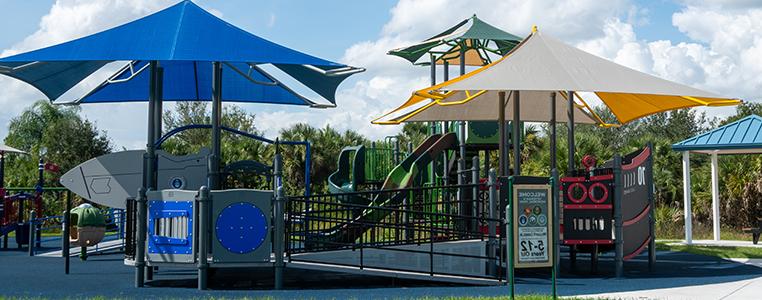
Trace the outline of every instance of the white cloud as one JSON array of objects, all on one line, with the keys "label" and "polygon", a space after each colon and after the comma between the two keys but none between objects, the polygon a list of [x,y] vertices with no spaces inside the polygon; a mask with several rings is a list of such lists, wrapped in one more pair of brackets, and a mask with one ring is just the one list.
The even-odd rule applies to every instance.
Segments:
[{"label": "white cloud", "polygon": [[274,13],[270,13],[267,23],[267,27],[270,28],[274,27],[276,23],[276,15]]}]

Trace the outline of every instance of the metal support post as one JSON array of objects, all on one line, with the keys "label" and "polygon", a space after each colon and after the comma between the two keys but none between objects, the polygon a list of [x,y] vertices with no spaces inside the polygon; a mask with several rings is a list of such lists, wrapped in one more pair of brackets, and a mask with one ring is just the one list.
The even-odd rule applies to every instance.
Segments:
[{"label": "metal support post", "polygon": [[34,256],[35,239],[36,213],[36,212],[33,208],[30,212],[29,223],[28,221],[29,229],[28,236],[29,240],[28,241],[28,252],[29,256]]},{"label": "metal support post", "polygon": [[568,146],[568,171],[571,172],[575,169],[575,153],[574,120],[574,91],[567,91],[568,105],[568,124],[567,122],[568,132],[567,138]]},{"label": "metal support post", "polygon": [[506,95],[504,91],[500,91],[498,94],[498,120],[499,142],[499,152],[498,157],[499,161],[498,176],[506,176],[506,159],[505,155],[507,143],[506,135],[505,120],[505,104]]},{"label": "metal support post", "polygon": [[198,199],[199,205],[198,236],[198,251],[197,274],[198,278],[197,287],[200,290],[206,290],[208,282],[208,256],[207,258],[209,241],[209,223],[208,225],[210,195],[209,190],[206,186],[202,186],[199,191],[199,197]]},{"label": "metal support post", "polygon": [[282,157],[277,151],[274,160],[274,174],[276,182],[276,189],[274,213],[275,217],[274,223],[275,225],[274,232],[275,232],[273,249],[275,258],[275,279],[275,289],[283,289],[284,250],[285,240],[285,222],[284,218],[285,212],[285,205],[286,199],[283,188],[282,181]]},{"label": "metal support post", "polygon": [[623,228],[622,205],[622,194],[623,182],[621,165],[622,163],[622,159],[620,155],[616,154],[613,159],[614,185],[614,224],[615,228],[614,232],[615,244],[615,269],[616,277],[619,278],[623,277]]},{"label": "metal support post", "polygon": [[471,230],[473,232],[478,232],[478,224],[477,219],[479,215],[478,211],[479,209],[479,156],[477,155],[472,158],[472,165],[471,184],[473,184],[472,192],[471,209],[471,215],[472,219]]},{"label": "metal support post", "polygon": [[514,176],[521,175],[521,130],[520,126],[521,122],[520,117],[520,91],[516,90],[518,91],[513,91],[513,122],[512,126],[513,132],[511,136],[511,143],[513,147],[514,163]]},{"label": "metal support post", "polygon": [[146,229],[147,206],[146,191],[142,186],[138,191],[138,196],[136,200],[137,204],[137,216],[136,220],[137,224],[136,236],[135,265],[136,269],[135,286],[138,287],[144,287],[145,266],[146,268],[145,257]]},{"label": "metal support post", "polygon": [[62,255],[65,261],[65,274],[69,274],[70,264],[70,259],[69,255],[70,245],[69,241],[70,237],[70,221],[71,199],[71,191],[67,190],[66,193],[65,209],[63,217],[63,225],[62,248]]},{"label": "metal support post", "polygon": [[494,259],[496,258],[496,251],[495,247],[496,243],[496,224],[494,220],[496,219],[498,214],[497,211],[498,196],[497,191],[497,176],[494,169],[490,169],[488,179],[489,192],[488,215],[489,220],[488,225],[488,243],[487,248],[488,262],[488,274],[493,275],[497,274],[497,266]]},{"label": "metal support post", "polygon": [[211,138],[212,152],[209,158],[209,165],[208,182],[210,190],[216,190],[220,189],[219,178],[221,155],[221,130],[222,108],[222,64],[219,62],[213,62],[212,84],[212,133]]},{"label": "metal support post", "polygon": [[553,233],[554,238],[553,243],[554,270],[555,274],[560,274],[560,251],[558,246],[560,242],[560,225],[561,223],[559,219],[560,205],[558,196],[559,190],[557,186],[559,183],[559,174],[557,164],[557,127],[556,104],[556,93],[551,91],[550,98],[550,107],[551,111],[550,128],[550,159],[551,175],[553,182],[553,186],[551,186],[551,199],[553,202],[553,220],[554,224]]}]

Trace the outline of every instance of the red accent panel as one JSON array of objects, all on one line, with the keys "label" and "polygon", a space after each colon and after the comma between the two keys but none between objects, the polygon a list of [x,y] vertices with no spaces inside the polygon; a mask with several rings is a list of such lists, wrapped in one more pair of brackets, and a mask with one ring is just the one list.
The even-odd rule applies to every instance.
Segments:
[{"label": "red accent panel", "polygon": [[630,254],[624,256],[623,259],[624,260],[628,260],[640,254],[647,246],[651,238],[650,235],[649,237],[637,250]]},{"label": "red accent panel", "polygon": [[641,220],[641,219],[647,215],[648,215],[650,209],[650,205],[647,205],[645,209],[638,215],[634,218],[630,220],[627,220],[623,222],[623,226],[629,226],[634,224]]},{"label": "red accent panel", "polygon": [[631,163],[626,165],[622,165],[622,169],[625,170],[629,170],[635,168],[639,166],[650,156],[651,150],[649,147],[645,147],[643,151],[634,158],[632,159]]},{"label": "red accent panel", "polygon": [[[603,184],[599,182],[597,182],[592,184],[589,188],[589,196],[592,202],[599,204],[605,202],[608,198],[609,194],[609,190],[608,187]],[[597,199],[593,196],[593,191],[592,193],[594,187],[600,187],[604,192],[602,197]]]},{"label": "red accent panel", "polygon": [[613,180],[613,174],[605,174],[607,175],[603,175],[591,176],[590,179],[592,181],[598,181],[609,180]]},{"label": "red accent panel", "polygon": [[613,205],[609,204],[564,204],[563,207],[565,209],[592,209],[611,210]]},{"label": "red accent panel", "polygon": [[587,245],[606,244],[612,244],[615,242],[612,240],[563,240],[564,244],[569,245]]},{"label": "red accent panel", "polygon": [[583,182],[586,180],[585,177],[565,177],[560,179],[561,182]]},{"label": "red accent panel", "polygon": [[[582,184],[581,182],[575,182],[569,186],[566,192],[567,192],[566,195],[569,200],[575,203],[582,203],[586,200],[588,196],[588,192],[587,187]],[[573,191],[575,187],[579,187],[582,191],[582,194],[580,198],[574,198],[573,195],[574,195]]]}]

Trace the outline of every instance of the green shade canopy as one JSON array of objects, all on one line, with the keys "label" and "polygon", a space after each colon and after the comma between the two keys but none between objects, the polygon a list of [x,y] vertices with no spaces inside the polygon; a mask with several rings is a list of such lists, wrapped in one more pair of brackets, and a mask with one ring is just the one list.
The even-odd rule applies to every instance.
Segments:
[{"label": "green shade canopy", "polygon": [[[480,66],[491,62],[488,53],[503,56],[521,42],[522,38],[499,29],[481,20],[475,15],[461,22],[445,31],[417,44],[389,51],[388,54],[398,56],[418,65],[428,65],[432,61],[423,57],[428,53],[432,53],[437,64],[441,64],[445,61],[454,65],[458,64],[460,60],[461,50],[466,56],[465,64],[473,66]],[[433,48],[442,48],[439,51]]]}]

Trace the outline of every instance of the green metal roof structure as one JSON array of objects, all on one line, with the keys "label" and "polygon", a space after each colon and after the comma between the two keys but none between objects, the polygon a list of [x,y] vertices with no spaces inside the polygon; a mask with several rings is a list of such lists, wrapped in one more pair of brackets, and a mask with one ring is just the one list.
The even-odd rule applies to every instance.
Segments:
[{"label": "green metal roof structure", "polygon": [[[438,64],[442,64],[446,61],[452,65],[457,65],[460,61],[461,52],[464,52],[466,65],[475,66],[481,66],[492,62],[488,53],[503,56],[521,42],[522,38],[499,29],[481,20],[475,15],[461,22],[445,31],[417,44],[392,50],[388,54],[401,57],[417,65],[429,65],[433,60]],[[430,60],[423,58],[429,52],[434,58]]]},{"label": "green metal roof structure", "polygon": [[738,154],[762,153],[762,117],[755,115],[750,115],[739,120],[700,134],[672,145],[672,149],[676,151],[687,151],[699,153]]}]

